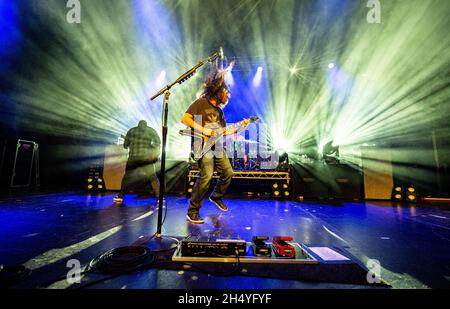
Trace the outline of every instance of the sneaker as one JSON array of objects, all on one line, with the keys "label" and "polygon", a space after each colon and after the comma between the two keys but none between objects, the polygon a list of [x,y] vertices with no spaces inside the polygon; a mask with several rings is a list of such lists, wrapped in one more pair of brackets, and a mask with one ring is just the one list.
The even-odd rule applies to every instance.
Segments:
[{"label": "sneaker", "polygon": [[225,212],[228,211],[228,207],[224,204],[221,198],[216,198],[210,195],[209,200],[217,206],[220,210]]},{"label": "sneaker", "polygon": [[199,214],[188,214],[186,215],[187,221],[188,221],[192,223],[200,224],[204,223],[204,221],[200,216]]},{"label": "sneaker", "polygon": [[115,196],[117,197],[114,197],[114,203],[118,204],[122,204],[123,202],[123,197],[119,196]]}]

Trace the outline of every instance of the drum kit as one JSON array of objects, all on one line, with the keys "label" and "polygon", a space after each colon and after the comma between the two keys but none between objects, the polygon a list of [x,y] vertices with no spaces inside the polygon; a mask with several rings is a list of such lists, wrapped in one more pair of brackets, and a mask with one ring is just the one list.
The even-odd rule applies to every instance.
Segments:
[{"label": "drum kit", "polygon": [[[242,135],[230,135],[226,137],[225,146],[227,150],[228,158],[233,169],[237,171],[255,171],[273,169],[278,165],[278,161],[274,164],[272,156],[272,152],[267,150],[267,145],[258,141],[244,138]],[[191,151],[189,159],[191,163],[196,162],[193,149]]]}]

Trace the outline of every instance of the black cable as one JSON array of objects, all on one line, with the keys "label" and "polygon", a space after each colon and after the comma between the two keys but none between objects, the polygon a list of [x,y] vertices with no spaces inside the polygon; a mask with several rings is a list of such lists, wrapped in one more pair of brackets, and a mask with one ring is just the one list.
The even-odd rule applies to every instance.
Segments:
[{"label": "black cable", "polygon": [[129,246],[127,247],[114,248],[94,259],[89,264],[88,269],[94,269],[104,273],[111,274],[122,273],[135,270],[154,262],[155,258],[154,254],[147,247],[139,246]]},{"label": "black cable", "polygon": [[[141,246],[130,246],[126,247],[123,247],[112,249],[101,255],[91,260],[84,271],[79,274],[83,275],[96,272],[110,274],[114,276],[138,270],[152,264],[156,259],[154,254],[148,248]],[[60,277],[52,280],[38,286],[38,288],[46,288],[52,284],[67,278],[66,276]]]},{"label": "black cable", "polygon": [[[151,261],[146,264],[144,264],[139,267],[124,272],[118,273],[113,274],[109,276],[95,280],[74,288],[78,288],[80,289],[85,288],[122,275],[126,275],[135,272],[139,272],[167,264],[174,264],[174,262],[172,261],[155,262],[156,258],[154,257]],[[208,274],[216,276],[228,276],[233,274],[237,272],[241,265],[239,253],[236,249],[236,257],[237,261],[234,268],[230,271],[226,272],[215,272],[209,271],[201,267],[194,265],[192,263],[184,262],[180,264],[186,265],[195,270]],[[171,251],[177,248],[169,248],[171,249],[160,250],[157,252],[167,251]],[[186,269],[187,272],[189,269]]]},{"label": "black cable", "polygon": [[158,266],[160,265],[174,263],[171,261],[166,261],[168,262],[153,263],[148,265],[144,265],[143,267],[139,269],[135,269],[135,270],[122,273],[119,273],[101,278],[98,279],[93,281],[88,282],[85,284],[78,286],[72,288],[79,289],[83,289],[90,286],[101,283],[101,282],[115,278],[124,275],[126,275],[137,272],[138,273],[142,271],[148,270],[150,269],[154,266]]},{"label": "black cable", "polygon": [[[135,269],[135,270],[123,273],[119,273],[88,282],[80,286],[74,286],[73,288],[79,289],[83,289],[100,283],[107,280],[113,279],[120,276],[143,271],[151,269],[152,267],[159,266],[166,264],[173,264],[173,261],[168,261],[164,262],[155,263],[139,269]],[[212,272],[198,266],[196,266],[186,262],[182,263],[184,265],[190,266],[190,268],[197,270],[203,273],[212,275],[217,276],[228,276],[234,274],[238,270],[240,265],[240,260],[238,255],[237,257],[237,262],[235,267],[229,272]],[[189,268],[184,270],[189,271]]]},{"label": "black cable", "polygon": [[162,222],[161,223],[161,228],[164,224],[166,219],[168,206],[167,205],[167,196],[164,200],[165,202],[165,208]]},{"label": "black cable", "polygon": [[[175,250],[176,247],[157,251],[152,251],[145,247],[136,246],[136,247],[130,246],[132,247],[125,247],[113,249],[90,261],[88,269],[98,272],[111,275],[87,283],[73,288],[85,288],[116,277],[142,271],[151,268],[155,265],[157,265],[155,252],[157,253]],[[141,254],[130,260],[121,261],[120,259],[114,259],[114,255],[119,255],[128,250],[134,250],[134,252],[141,250]]]},{"label": "black cable", "polygon": [[7,288],[12,286],[22,280],[26,278],[31,274],[32,270],[28,268],[27,268],[23,265],[19,265],[7,266],[2,264],[1,266],[0,264],[0,288]]},{"label": "black cable", "polygon": [[[174,264],[173,260],[158,262],[155,253],[174,251],[177,247],[155,251],[149,249],[141,246],[130,246],[112,249],[103,254],[98,257],[91,260],[86,268],[80,275],[84,275],[90,273],[97,273],[108,274],[108,276],[79,285],[74,285],[68,288],[75,288],[80,289],[88,287],[116,277],[146,270],[166,264]],[[188,262],[180,263],[186,265],[195,270],[216,276],[227,276],[235,274],[239,269],[241,265],[240,258],[238,250],[235,250],[236,260],[235,266],[231,271],[223,272],[214,272]],[[66,279],[66,276],[44,283],[39,287],[45,288],[56,282]],[[193,235],[188,235],[183,239],[188,239]],[[128,255],[133,255],[137,256],[131,256],[131,260]],[[228,257],[228,256],[218,256],[216,257]],[[126,257],[121,257],[122,253]]]}]

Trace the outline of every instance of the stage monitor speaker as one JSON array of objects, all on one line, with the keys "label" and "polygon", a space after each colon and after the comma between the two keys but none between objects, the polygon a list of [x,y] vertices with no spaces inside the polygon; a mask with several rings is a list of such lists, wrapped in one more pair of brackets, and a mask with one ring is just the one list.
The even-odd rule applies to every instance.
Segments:
[{"label": "stage monitor speaker", "polygon": [[105,184],[107,190],[120,190],[121,186],[121,182],[123,177],[125,173],[125,169],[128,156],[128,150],[124,149],[122,145],[105,145],[104,164],[103,173],[103,177]]},{"label": "stage monitor speaker", "polygon": [[291,165],[293,182],[292,181],[293,197],[295,199],[301,198],[322,199],[329,198],[329,181],[330,173],[327,165],[319,163],[315,163],[311,164],[295,164]]},{"label": "stage monitor speaker", "polygon": [[353,166],[345,164],[334,164],[329,166],[332,177],[330,179],[330,196],[337,199],[354,200],[358,200],[362,198],[361,191],[361,182],[362,176],[359,170]]},{"label": "stage monitor speaker", "polygon": [[386,148],[362,147],[361,152],[362,165],[364,177],[364,199],[386,200],[390,200],[394,184],[393,180],[392,161],[392,155],[391,150]]}]

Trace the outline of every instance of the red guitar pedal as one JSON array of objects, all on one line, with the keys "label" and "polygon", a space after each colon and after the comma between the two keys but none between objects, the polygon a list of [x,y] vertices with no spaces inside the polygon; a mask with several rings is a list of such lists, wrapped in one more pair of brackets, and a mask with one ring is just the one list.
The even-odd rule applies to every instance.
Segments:
[{"label": "red guitar pedal", "polygon": [[292,237],[284,236],[274,236],[272,240],[272,244],[274,252],[277,256],[282,257],[295,258],[295,249],[293,246],[286,242],[287,241],[292,241],[293,239]]}]

